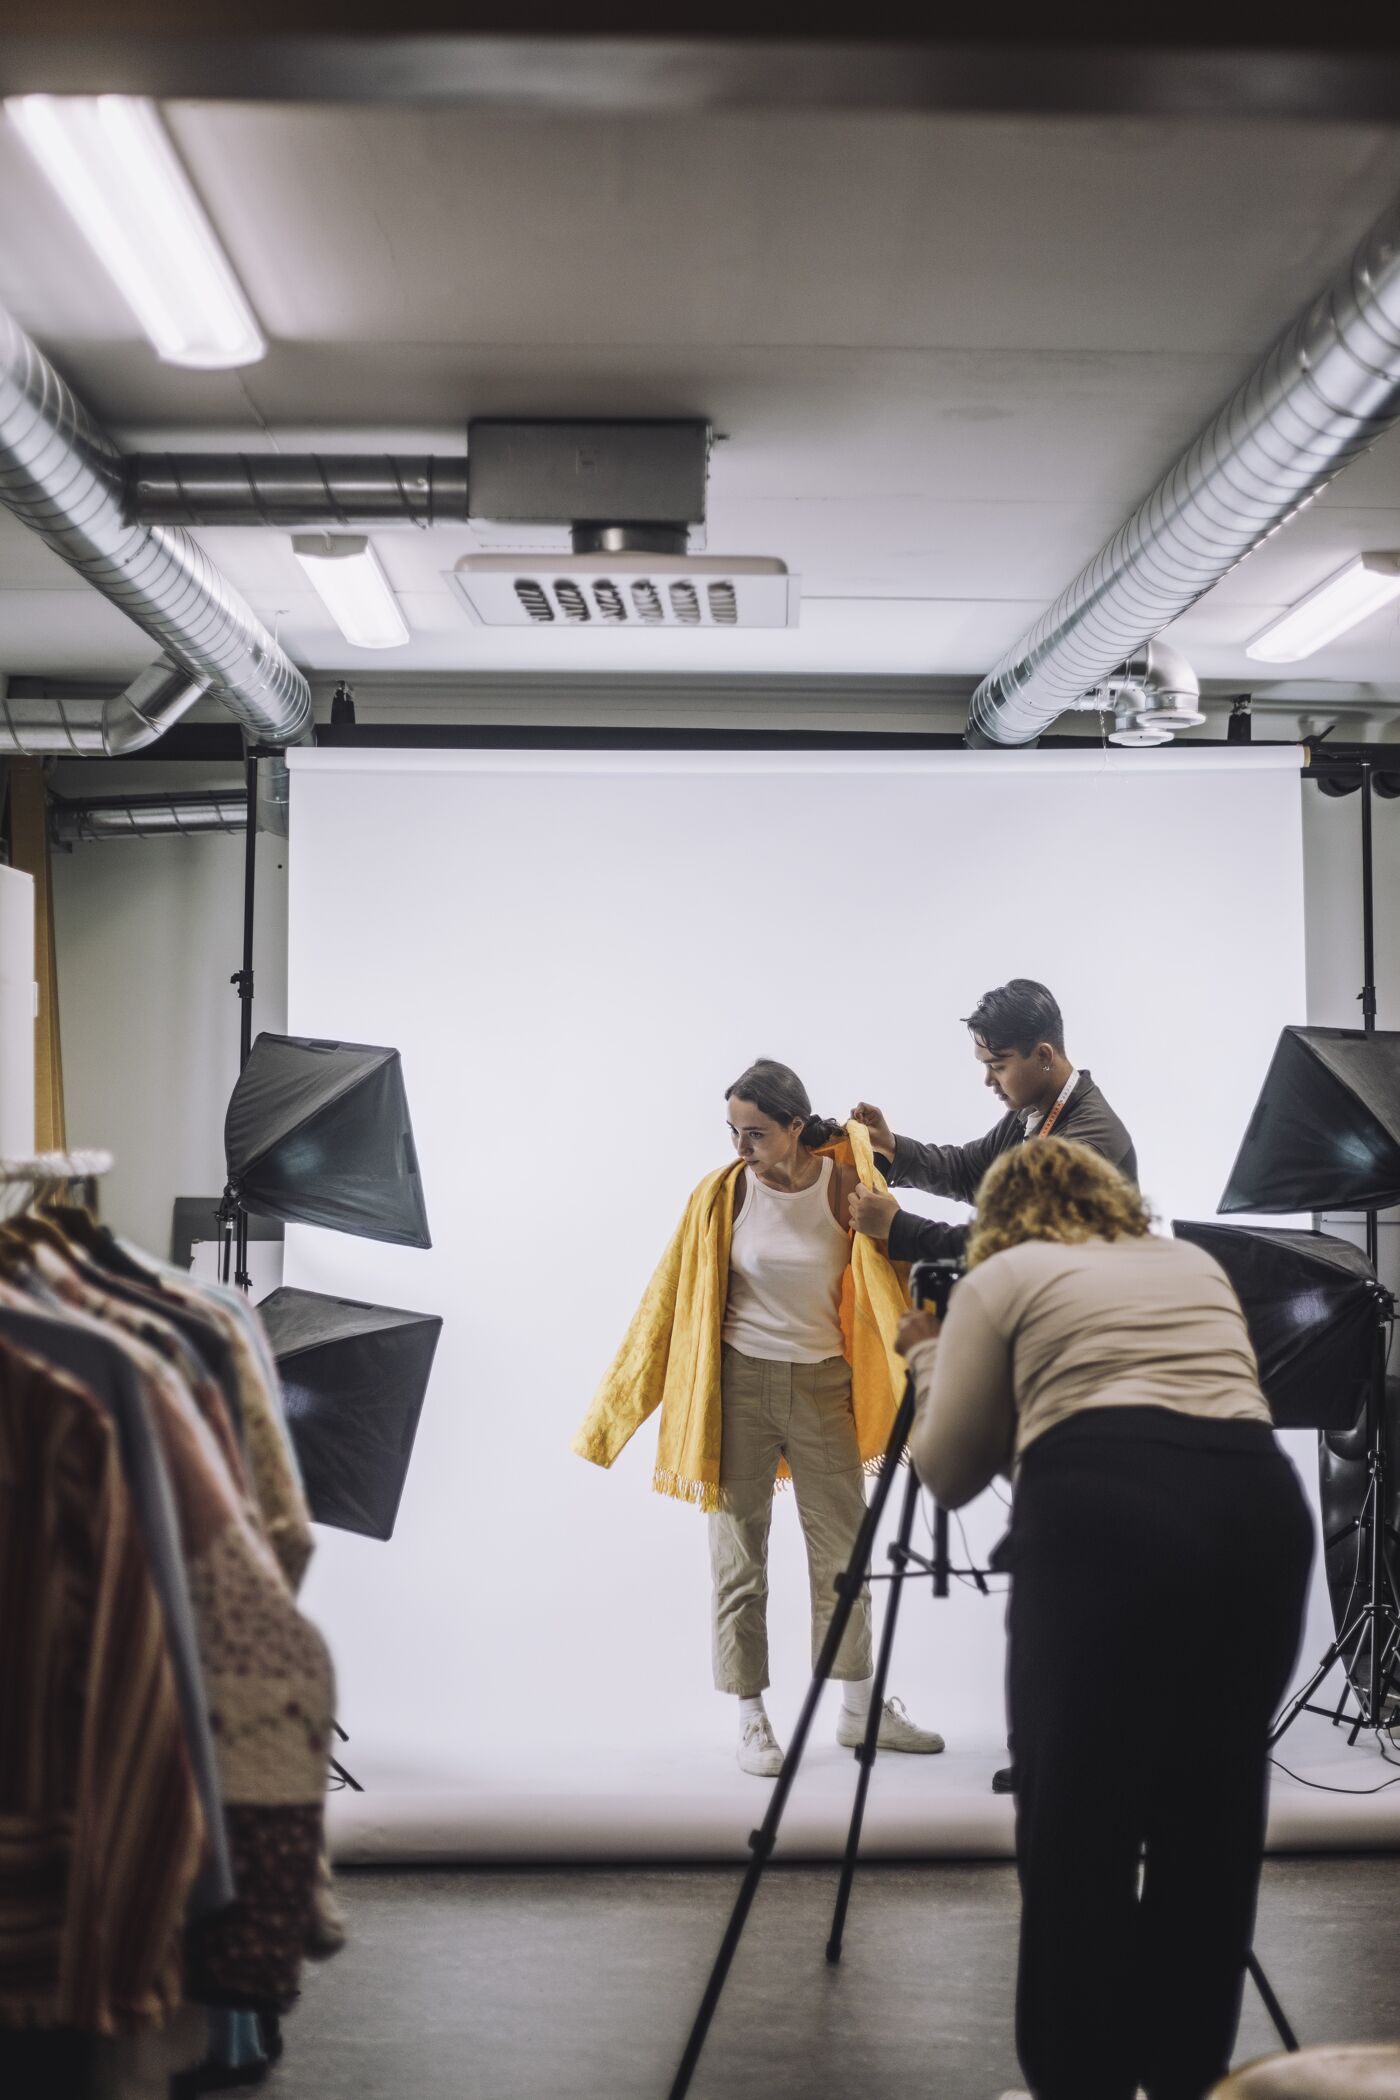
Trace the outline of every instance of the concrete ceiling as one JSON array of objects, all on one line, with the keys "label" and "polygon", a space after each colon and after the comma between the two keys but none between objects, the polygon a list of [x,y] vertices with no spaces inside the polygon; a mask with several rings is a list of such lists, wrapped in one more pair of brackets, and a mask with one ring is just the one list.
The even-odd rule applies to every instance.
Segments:
[{"label": "concrete ceiling", "polygon": [[[470,528],[379,531],[375,541],[413,632],[393,654],[347,648],[277,533],[204,530],[198,537],[308,672],[922,675],[974,679],[1020,634],[1116,526],[1400,187],[1400,131],[1280,122],[782,114],[593,119],[325,106],[169,104],[171,128],[272,344],[265,362],[236,374],[195,374],[160,365],[7,126],[0,122],[0,296],[123,445],[161,448],[462,450],[469,415],[706,415],[715,426],[708,550],[780,556],[802,575],[802,622],[795,631],[652,634],[499,632],[473,627],[443,576],[477,541]],[[1359,550],[1400,548],[1400,434],[1396,434],[1255,555],[1171,631],[1204,678],[1261,687],[1242,645],[1262,624]],[[113,677],[149,659],[145,638],[6,515],[0,526],[0,674]],[[1299,673],[1400,692],[1400,612],[1380,615]]]}]

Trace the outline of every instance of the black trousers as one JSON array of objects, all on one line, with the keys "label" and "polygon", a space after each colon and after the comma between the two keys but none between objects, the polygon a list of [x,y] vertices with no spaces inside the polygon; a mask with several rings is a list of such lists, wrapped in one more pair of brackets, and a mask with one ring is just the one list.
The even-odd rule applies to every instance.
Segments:
[{"label": "black trousers", "polygon": [[1019,1777],[1017,1851],[1023,1901],[1017,2024],[1020,2061],[1035,2100],[1131,2100],[1140,2085],[1153,2100],[1200,2100],[1229,2068],[1252,1932],[1267,1803],[1267,1734],[1299,1646],[1312,1544],[1312,1523],[1295,1474],[1264,1424],[1209,1422],[1150,1407],[1090,1410],[1048,1432],[1028,1449],[1017,1481],[1010,1545],[1010,1708]]}]

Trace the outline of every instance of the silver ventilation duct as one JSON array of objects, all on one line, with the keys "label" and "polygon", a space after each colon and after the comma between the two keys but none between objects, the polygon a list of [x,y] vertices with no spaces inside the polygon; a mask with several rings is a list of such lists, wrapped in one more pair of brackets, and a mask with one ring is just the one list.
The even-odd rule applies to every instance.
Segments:
[{"label": "silver ventilation duct", "polygon": [[247,825],[247,802],[242,792],[226,793],[197,793],[95,798],[83,801],[54,801],[50,807],[49,830],[52,841],[60,846],[120,839],[153,839],[171,836],[245,832]]},{"label": "silver ventilation duct", "polygon": [[1347,266],[1303,312],[1128,520],[976,690],[970,706],[966,740],[973,745],[1017,746],[1033,743],[1054,720],[1188,608],[1395,424],[1400,414],[1400,204],[1395,204],[1368,234]]},{"label": "silver ventilation duct", "polygon": [[123,692],[105,699],[69,698],[0,698],[0,756],[16,755],[122,757],[131,755],[151,744],[185,714],[206,688],[204,683],[160,660],[141,672]]},{"label": "silver ventilation duct", "polygon": [[108,437],[91,420],[42,354],[10,315],[0,309],[0,501],[150,636],[177,667],[211,690],[240,721],[252,742],[286,745],[309,736],[313,718],[308,684],[257,617],[184,530],[130,522],[125,511],[125,463]]},{"label": "silver ventilation duct", "polygon": [[468,519],[468,470],[466,457],[335,455],[132,454],[124,461],[127,515],[149,525],[265,526],[285,529],[403,523],[425,526]]}]

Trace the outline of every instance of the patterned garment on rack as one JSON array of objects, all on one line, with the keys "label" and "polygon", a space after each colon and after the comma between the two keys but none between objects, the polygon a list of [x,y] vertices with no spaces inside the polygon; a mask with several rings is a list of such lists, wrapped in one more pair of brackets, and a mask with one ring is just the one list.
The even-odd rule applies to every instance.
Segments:
[{"label": "patterned garment on rack", "polygon": [[[42,1278],[73,1314],[121,1331],[142,1376],[176,1503],[227,1824],[240,1809],[267,1826],[267,1845],[244,1844],[244,1879],[235,1871],[239,1900],[234,1909],[200,1924],[201,1976],[212,1989],[220,1973],[221,1946],[227,1946],[231,1977],[220,2002],[236,2002],[249,1919],[265,1916],[268,1948],[292,1948],[283,1926],[288,1902],[283,1810],[307,1809],[319,1832],[323,1812],[334,1697],[330,1656],[317,1629],[300,1613],[246,1489],[230,1475],[225,1443],[207,1416],[223,1402],[206,1393],[197,1406],[178,1369],[182,1347],[155,1315],[94,1287],[48,1249],[37,1249],[34,1257]],[[300,1954],[311,1926],[316,1882],[314,1850],[301,1897],[300,1932],[277,1989],[268,1988],[264,2002],[287,2005],[296,1994]]]},{"label": "patterned garment on rack", "polygon": [[260,1351],[253,1329],[259,1325],[256,1311],[244,1302],[236,1309],[219,1294],[203,1291],[189,1281],[162,1271],[158,1280],[161,1293],[175,1299],[188,1313],[215,1323],[230,1354],[239,1389],[245,1449],[254,1492],[268,1539],[294,1593],[299,1589],[314,1548],[310,1514],[280,1402],[275,1366],[269,1351]]},{"label": "patterned garment on rack", "polygon": [[320,1812],[306,1807],[253,1811],[235,1807],[228,1810],[228,1830],[236,1884],[259,1889],[257,1906],[237,1901],[231,1910],[193,1925],[187,1941],[187,1992],[203,2002],[283,2012],[291,2003],[285,1979],[295,1973],[305,1947],[308,1925],[307,1886],[314,1883],[323,1839]]},{"label": "patterned garment on rack", "polygon": [[114,1425],[99,1403],[74,1380],[9,1343],[0,1346],[0,2027],[73,2027],[106,2036],[162,2026],[182,2000],[180,1943],[186,1907],[202,1854],[203,1824],[158,1597],[125,1487]]}]

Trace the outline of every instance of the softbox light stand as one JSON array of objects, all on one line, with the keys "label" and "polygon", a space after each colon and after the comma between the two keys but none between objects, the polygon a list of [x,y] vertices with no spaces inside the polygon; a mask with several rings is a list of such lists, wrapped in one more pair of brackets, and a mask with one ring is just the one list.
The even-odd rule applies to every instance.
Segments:
[{"label": "softbox light stand", "polygon": [[442,1318],[283,1287],[262,1301],[259,1310],[279,1369],[289,1430],[314,1521],[379,1540],[391,1539],[442,1324]]},{"label": "softbox light stand", "polygon": [[258,1036],[229,1102],[224,1126],[229,1193],[247,1211],[422,1250],[432,1245],[398,1051],[387,1047],[263,1033]]},{"label": "softbox light stand", "polygon": [[[230,978],[240,1002],[240,1074],[246,1069],[252,1049],[252,1011],[254,995],[254,943],[257,835],[257,758],[250,754],[245,761],[246,824],[245,835],[242,963]],[[220,1274],[225,1285],[232,1281],[246,1293],[251,1289],[251,1275],[248,1269],[247,1211],[238,1201],[232,1186],[226,1188],[217,1214],[222,1244]]]},{"label": "softbox light stand", "polygon": [[1377,1331],[1391,1316],[1391,1302],[1363,1251],[1352,1242],[1319,1231],[1224,1225],[1214,1221],[1173,1221],[1173,1235],[1201,1248],[1222,1266],[1243,1308],[1258,1364],[1260,1383],[1276,1426],[1336,1433],[1355,1431],[1370,1391]]},{"label": "softbox light stand", "polygon": [[[1222,1213],[1348,1209],[1363,1215],[1366,1262],[1374,1276],[1379,1262],[1378,1212],[1400,1202],[1400,1033],[1378,1030],[1375,978],[1371,763],[1360,770],[1363,967],[1362,1029],[1288,1028],[1282,1034],[1219,1209]],[[1348,1742],[1386,1727],[1400,1673],[1400,1598],[1386,1552],[1389,1491],[1386,1422],[1386,1367],[1393,1302],[1382,1291],[1365,1402],[1365,1443],[1368,1483],[1356,1524],[1366,1572],[1353,1610],[1311,1676],[1283,1710],[1270,1739],[1276,1743],[1304,1710],[1344,1725],[1348,1695],[1357,1701]],[[1345,1668],[1344,1688],[1335,1709],[1314,1704],[1314,1696],[1339,1660]]]}]

